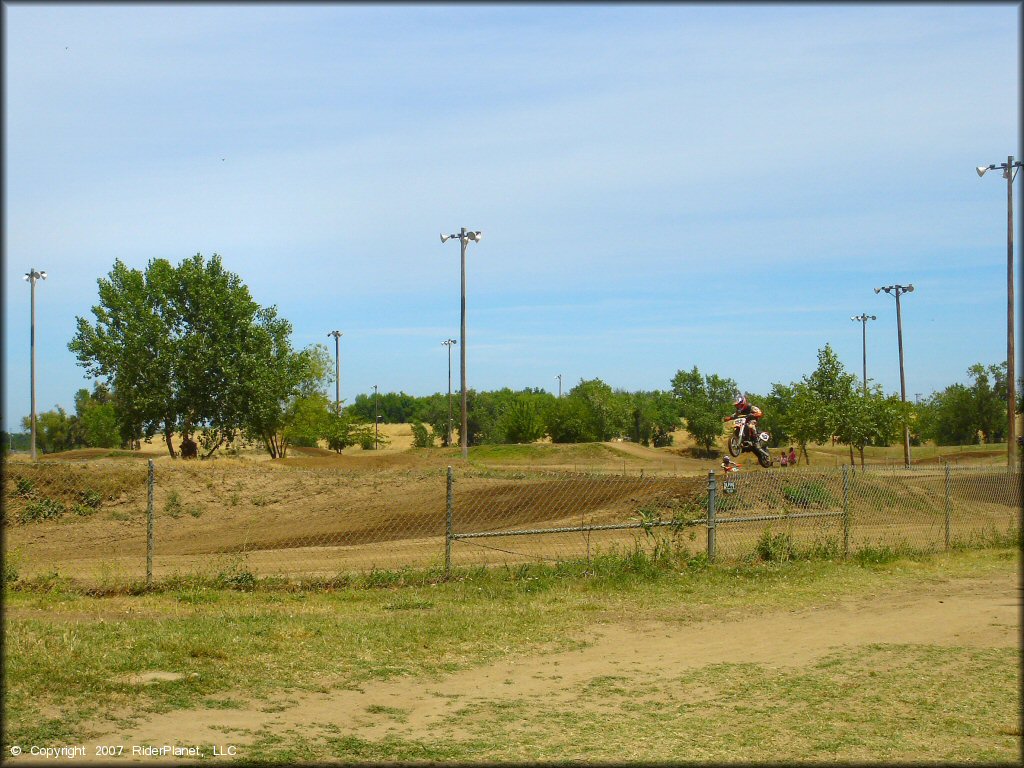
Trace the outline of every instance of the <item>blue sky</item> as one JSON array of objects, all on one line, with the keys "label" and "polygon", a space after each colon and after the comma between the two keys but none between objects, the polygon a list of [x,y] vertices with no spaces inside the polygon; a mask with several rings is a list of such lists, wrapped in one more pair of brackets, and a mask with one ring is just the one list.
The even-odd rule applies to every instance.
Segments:
[{"label": "blue sky", "polygon": [[468,256],[468,378],[473,389],[546,387],[597,377],[625,389],[667,389],[674,372],[696,366],[759,393],[813,371],[818,349],[830,343],[853,374],[861,372],[861,311],[879,317],[867,327],[868,374],[892,393],[899,389],[895,301],[873,287],[912,282],[917,290],[902,300],[908,397],[965,380],[968,365],[1006,360],[1006,185],[995,172],[979,180],[973,167],[1019,156],[1019,8],[1014,5],[140,5],[35,5],[5,4],[4,424],[16,428],[29,410],[29,287],[20,277],[33,266],[50,274],[37,288],[37,395],[39,411],[72,404],[74,390],[90,385],[66,345],[97,299],[96,282],[118,258],[141,269],[150,259],[218,253],[263,305],[274,305],[294,324],[293,344],[333,343],[326,333],[340,329],[343,399],[373,389],[425,394],[447,389],[446,338],[459,333],[459,247],[437,237],[465,226],[485,232]]}]

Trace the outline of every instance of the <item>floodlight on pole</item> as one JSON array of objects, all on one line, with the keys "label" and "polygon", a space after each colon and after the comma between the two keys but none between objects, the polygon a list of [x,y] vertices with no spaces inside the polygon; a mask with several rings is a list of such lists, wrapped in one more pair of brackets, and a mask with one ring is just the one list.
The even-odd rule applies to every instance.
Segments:
[{"label": "floodlight on pole", "polygon": [[1002,176],[1007,182],[1007,422],[1007,454],[1008,468],[1012,471],[1017,465],[1016,412],[1016,366],[1015,361],[1014,270],[1013,191],[1012,184],[1017,172],[1023,166],[1021,161],[1014,161],[1014,156],[1008,156],[1006,164],[991,164],[987,166],[978,166],[976,170],[980,178],[989,170],[1002,169]]},{"label": "floodlight on pole", "polygon": [[30,416],[31,438],[31,458],[34,462],[37,457],[37,449],[36,445],[37,431],[35,360],[35,285],[37,281],[47,279],[47,271],[38,271],[33,268],[22,277],[30,283],[30,315],[31,319],[30,326],[30,388],[31,412]]},{"label": "floodlight on pole", "polygon": [[340,383],[340,337],[344,334],[336,329],[326,335],[335,337],[336,347],[336,413],[340,416],[341,412]]},{"label": "floodlight on pole", "polygon": [[851,321],[858,321],[862,323],[862,339],[863,361],[863,389],[866,398],[868,390],[866,364],[866,324],[868,320],[876,320],[877,316],[864,314],[851,317]]},{"label": "floodlight on pole", "polygon": [[561,398],[562,394],[562,374],[558,374],[556,377],[558,381],[558,397]]},{"label": "floodlight on pole", "polygon": [[[873,289],[875,293],[885,292],[895,296],[897,316],[898,342],[901,390],[901,401],[906,404],[906,392],[902,332],[900,294],[914,292],[914,287],[911,283],[905,286],[896,284]],[[904,448],[905,464],[908,469],[911,465],[909,426],[904,423]]]},{"label": "floodlight on pole", "polygon": [[463,227],[460,232],[447,235],[440,234],[442,244],[451,239],[459,239],[461,248],[461,301],[460,324],[460,358],[461,402],[462,417],[461,421],[460,440],[463,458],[468,460],[468,409],[466,375],[466,252],[469,241],[478,242],[482,239],[482,231],[470,231]]}]

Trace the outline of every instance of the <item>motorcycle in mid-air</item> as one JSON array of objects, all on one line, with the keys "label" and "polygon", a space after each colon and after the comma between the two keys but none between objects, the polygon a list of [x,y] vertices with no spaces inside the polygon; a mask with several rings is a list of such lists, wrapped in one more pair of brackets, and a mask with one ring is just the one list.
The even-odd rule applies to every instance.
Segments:
[{"label": "motorcycle in mid-air", "polygon": [[771,457],[766,447],[771,438],[767,431],[762,431],[756,435],[756,440],[752,442],[749,438],[746,427],[747,419],[743,417],[737,417],[733,420],[733,432],[730,436],[728,443],[728,450],[732,456],[737,457],[746,451],[754,452],[760,465],[766,468],[771,466]]}]

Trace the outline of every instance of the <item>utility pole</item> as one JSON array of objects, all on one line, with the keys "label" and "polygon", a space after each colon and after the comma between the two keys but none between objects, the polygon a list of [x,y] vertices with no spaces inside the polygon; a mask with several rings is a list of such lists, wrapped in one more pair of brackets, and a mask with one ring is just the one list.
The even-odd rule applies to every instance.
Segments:
[{"label": "utility pole", "polygon": [[378,426],[379,422],[378,407],[378,385],[374,384],[374,397],[375,419],[375,432],[374,451],[378,450]]},{"label": "utility pole", "polygon": [[558,380],[558,397],[561,398],[562,394],[562,374],[558,374],[556,377]]},{"label": "utility pole", "polygon": [[449,239],[459,238],[461,247],[461,290],[460,337],[461,399],[462,417],[460,435],[463,459],[468,459],[468,411],[466,369],[466,252],[469,241],[479,242],[482,238],[482,231],[468,231],[464,226],[458,234],[440,235],[442,244]]},{"label": "utility pole", "polygon": [[47,278],[47,271],[38,271],[34,268],[24,275],[24,279],[30,283],[30,304],[31,308],[30,337],[30,346],[31,412],[30,418],[31,426],[31,460],[35,461],[37,457],[37,416],[36,403],[35,348],[35,285],[38,280]]},{"label": "utility pole", "polygon": [[327,335],[335,337],[336,347],[336,412],[339,417],[341,413],[340,382],[340,337],[344,334],[337,330],[334,330]]},{"label": "utility pole", "polygon": [[448,348],[448,400],[449,410],[446,445],[450,446],[452,438],[452,402],[451,379],[451,346],[459,343],[454,339],[450,338],[441,343]]},{"label": "utility pole", "polygon": [[866,322],[869,320],[877,320],[876,316],[864,313],[850,318],[854,321],[860,321],[862,324],[862,339],[863,361],[863,389],[865,398],[868,393],[867,375],[866,368]]},{"label": "utility pole", "polygon": [[1007,433],[1007,455],[1008,467],[1012,472],[1017,466],[1016,411],[1016,386],[1014,298],[1014,266],[1013,188],[1012,184],[1017,172],[1024,163],[1015,161],[1012,155],[1007,158],[1006,164],[993,164],[975,168],[980,178],[987,170],[1003,169],[1003,177],[1007,182],[1007,412],[1008,416]]},{"label": "utility pole", "polygon": [[[914,287],[911,283],[905,286],[901,285],[886,286],[874,289],[876,294],[883,291],[891,295],[895,295],[897,316],[898,340],[901,393],[901,401],[906,404],[906,388],[905,379],[900,298],[901,294],[913,292]],[[904,447],[905,465],[909,469],[911,465],[909,426],[904,423]]]}]

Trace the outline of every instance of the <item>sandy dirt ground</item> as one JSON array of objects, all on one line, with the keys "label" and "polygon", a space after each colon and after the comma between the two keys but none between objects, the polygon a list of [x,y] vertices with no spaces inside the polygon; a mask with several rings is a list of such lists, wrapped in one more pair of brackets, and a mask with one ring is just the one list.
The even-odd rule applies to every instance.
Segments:
[{"label": "sandy dirt ground", "polygon": [[[234,744],[241,759],[254,734],[294,730],[312,737],[329,728],[335,736],[350,734],[372,741],[390,737],[430,741],[467,737],[446,725],[454,713],[487,703],[544,701],[547,706],[560,701],[577,701],[573,694],[596,677],[644,672],[671,677],[702,666],[728,662],[758,663],[772,668],[803,667],[834,651],[881,643],[898,643],[1009,649],[1019,644],[1021,591],[1016,573],[920,585],[906,591],[847,599],[833,605],[685,625],[650,622],[597,625],[589,629],[592,642],[582,650],[525,656],[511,655],[503,661],[439,678],[366,683],[360,690],[341,690],[323,694],[289,694],[278,701],[251,701],[240,709],[203,709],[174,711],[149,717],[129,731],[111,730],[91,740],[85,754],[92,755],[94,744]],[[387,715],[388,708],[399,708],[409,715],[402,723]],[[145,683],[159,684],[162,672],[155,671]],[[155,758],[136,758],[151,763]]]}]

